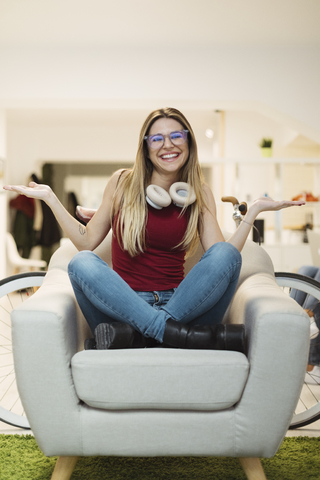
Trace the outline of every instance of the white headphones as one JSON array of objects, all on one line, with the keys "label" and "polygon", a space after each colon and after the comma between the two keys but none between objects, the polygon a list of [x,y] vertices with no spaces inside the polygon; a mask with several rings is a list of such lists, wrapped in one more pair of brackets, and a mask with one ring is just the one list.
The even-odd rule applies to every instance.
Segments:
[{"label": "white headphones", "polygon": [[169,190],[169,193],[161,187],[154,185],[149,185],[146,190],[146,201],[153,207],[159,210],[170,205],[172,201],[176,206],[181,207],[187,206],[195,202],[196,196],[193,188],[189,184],[182,182],[177,182],[172,184]]}]

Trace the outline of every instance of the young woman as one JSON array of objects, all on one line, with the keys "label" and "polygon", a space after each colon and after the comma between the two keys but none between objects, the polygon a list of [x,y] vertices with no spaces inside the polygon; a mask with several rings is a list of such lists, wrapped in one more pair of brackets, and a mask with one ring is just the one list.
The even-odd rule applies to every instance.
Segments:
[{"label": "young woman", "polygon": [[[274,201],[268,198],[260,198],[251,205],[242,223],[229,240],[225,241],[217,221],[215,200],[209,187],[204,183],[198,159],[196,141],[190,124],[181,112],[171,107],[151,112],[142,126],[135,164],[131,170],[124,170],[115,172],[106,187],[101,205],[88,224],[84,226],[68,214],[49,187],[32,182],[28,186],[5,186],[5,190],[12,190],[27,196],[44,200],[51,208],[62,228],[80,252],[69,263],[69,275],[78,302],[101,347],[111,348],[137,347],[164,343],[169,346],[184,348],[228,348],[236,335],[243,335],[238,326],[225,326],[220,323],[235,291],[241,267],[241,251],[257,215],[265,210],[278,210],[295,205],[303,205],[302,201]],[[112,241],[112,269],[92,252],[103,240],[112,227],[113,232]],[[205,253],[201,260],[184,279],[183,270],[185,256],[195,248],[200,240]],[[176,183],[183,182],[187,184],[182,186]]]}]

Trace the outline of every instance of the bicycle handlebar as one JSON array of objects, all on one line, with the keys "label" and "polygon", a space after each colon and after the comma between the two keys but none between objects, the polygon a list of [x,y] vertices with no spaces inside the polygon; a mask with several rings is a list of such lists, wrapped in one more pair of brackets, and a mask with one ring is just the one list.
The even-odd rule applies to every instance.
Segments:
[{"label": "bicycle handlebar", "polygon": [[235,209],[238,208],[241,214],[241,215],[245,215],[247,212],[247,203],[245,202],[241,202],[240,204],[236,197],[230,196],[225,196],[227,197],[223,197],[220,199],[224,202],[228,202],[232,203]]},{"label": "bicycle handlebar", "polygon": [[234,205],[239,204],[239,202],[235,197],[231,196],[225,196],[227,197],[223,197],[220,199],[224,202],[230,202]]}]

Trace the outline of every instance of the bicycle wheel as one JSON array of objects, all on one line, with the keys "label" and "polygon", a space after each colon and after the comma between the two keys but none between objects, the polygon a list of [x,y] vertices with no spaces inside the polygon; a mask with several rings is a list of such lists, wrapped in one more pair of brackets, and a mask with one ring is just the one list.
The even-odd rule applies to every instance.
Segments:
[{"label": "bicycle wheel", "polygon": [[[289,429],[294,429],[302,427],[314,422],[320,418],[320,377],[318,377],[311,372],[306,372],[305,379],[297,406],[290,425]],[[277,283],[286,293],[296,300],[301,296],[301,292],[314,297],[319,303],[320,299],[320,283],[309,277],[300,274],[281,272],[276,272],[275,275]],[[317,338],[320,332],[312,312],[309,312],[310,322],[310,340]],[[301,304],[300,298],[298,303]]]},{"label": "bicycle wheel", "polygon": [[0,421],[20,428],[29,429],[30,427],[22,406],[16,384],[13,357],[11,335],[11,311],[33,295],[37,289],[41,286],[46,272],[30,272],[16,275],[3,279],[0,283]]}]

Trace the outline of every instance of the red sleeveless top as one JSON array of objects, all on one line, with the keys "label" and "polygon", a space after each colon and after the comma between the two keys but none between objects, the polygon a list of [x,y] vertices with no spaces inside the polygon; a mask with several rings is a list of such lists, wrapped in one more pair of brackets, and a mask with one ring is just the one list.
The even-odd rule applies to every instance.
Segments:
[{"label": "red sleeveless top", "polygon": [[121,249],[119,242],[114,231],[112,239],[112,258],[113,268],[129,285],[133,289],[139,291],[147,291],[166,290],[174,288],[180,284],[184,277],[184,270],[185,250],[176,247],[182,240],[188,225],[189,215],[188,209],[181,217],[181,208],[177,207],[173,204],[161,210],[158,210],[148,205],[148,217],[146,227],[146,250],[142,253],[132,258],[127,251]]}]

